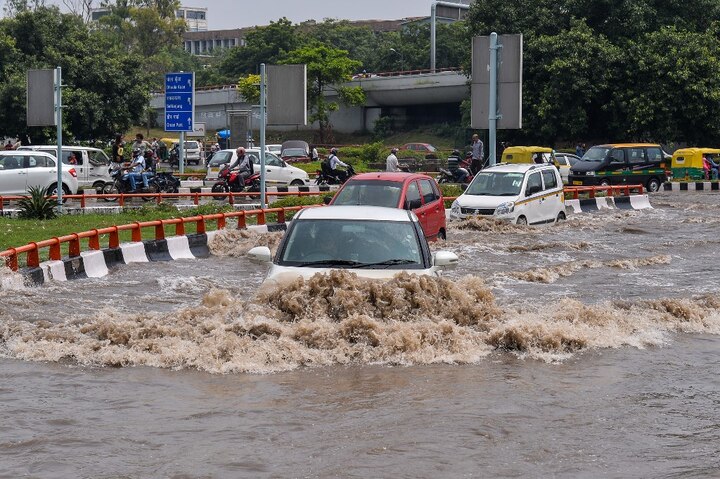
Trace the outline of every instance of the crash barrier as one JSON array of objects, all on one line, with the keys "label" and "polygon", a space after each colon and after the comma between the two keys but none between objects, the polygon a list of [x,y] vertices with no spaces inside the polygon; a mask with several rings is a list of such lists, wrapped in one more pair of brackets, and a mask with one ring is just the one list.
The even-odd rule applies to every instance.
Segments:
[{"label": "crash barrier", "polygon": [[[207,191],[183,191],[176,193],[129,193],[107,194],[88,193],[63,195],[64,200],[80,200],[80,208],[87,208],[87,199],[104,200],[110,198],[118,203],[119,207],[124,207],[128,201],[134,198],[140,198],[147,201],[153,201],[159,205],[165,199],[191,198],[193,205],[199,205],[202,198],[226,199],[232,205],[244,198],[259,199],[261,192],[210,192],[208,187]],[[328,186],[319,186],[281,187],[268,187],[266,193],[268,202],[276,201],[277,197],[288,196],[317,196],[337,189],[336,185]],[[0,217],[5,212],[5,202],[16,201],[28,197],[23,195],[0,196]],[[48,196],[47,199],[56,200],[58,196]]]},{"label": "crash barrier", "polygon": [[620,196],[630,196],[633,192],[638,195],[644,194],[644,187],[640,184],[635,185],[622,185],[578,186],[564,186],[564,192],[566,199],[569,195],[573,199],[579,199],[580,195],[585,195],[586,193],[590,199],[594,198],[599,194],[604,194],[609,197]]},{"label": "crash barrier", "polygon": [[683,182],[682,182],[665,182],[663,185],[663,191],[683,191],[706,192],[716,192],[720,191],[720,182],[714,181]]},{"label": "crash barrier", "polygon": [[[570,186],[564,188],[565,200],[565,206],[572,209],[572,213],[591,212],[595,212],[606,209],[648,209],[652,207],[642,185],[610,185],[608,186],[584,186],[574,187]],[[604,193],[607,196],[596,196],[600,193]],[[580,198],[580,195],[587,196],[587,198]]]},{"label": "crash barrier", "polygon": [[[37,284],[51,279],[64,280],[82,277],[94,277],[106,275],[108,264],[167,260],[185,258],[203,257],[209,254],[207,247],[209,241],[217,231],[225,228],[229,219],[237,220],[237,229],[253,229],[263,232],[284,230],[288,213],[319,205],[298,206],[238,211],[126,224],[81,232],[32,243],[0,252],[10,270],[17,271],[21,263],[20,258],[24,255],[25,275]],[[131,243],[120,243],[121,231],[130,231]],[[152,229],[155,238],[143,241],[143,230]],[[40,262],[41,250],[48,248],[48,261]],[[277,216],[277,223],[267,224],[267,216],[273,214]],[[61,251],[62,245],[67,245],[69,255],[63,259]],[[101,239],[104,235],[108,237],[107,248],[101,248]],[[187,225],[194,225],[196,233],[186,234]],[[208,231],[208,223],[215,222],[215,229]],[[170,231],[170,227],[174,227],[174,236],[166,236]],[[249,220],[257,223],[248,225]]]}]

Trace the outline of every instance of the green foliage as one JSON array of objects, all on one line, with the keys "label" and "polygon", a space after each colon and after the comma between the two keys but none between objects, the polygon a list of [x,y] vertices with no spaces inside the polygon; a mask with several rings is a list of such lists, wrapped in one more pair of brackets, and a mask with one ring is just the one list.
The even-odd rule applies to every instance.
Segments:
[{"label": "green foliage", "polygon": [[270,22],[269,26],[257,27],[245,35],[245,45],[233,48],[224,56],[219,68],[222,74],[232,78],[237,78],[242,75],[259,73],[259,67],[260,63],[273,64],[281,63],[289,52],[299,46],[299,39],[296,33],[296,28],[288,19],[283,17],[276,22]]},{"label": "green foliage", "polygon": [[251,74],[241,78],[238,82],[238,89],[246,101],[250,102],[252,104],[259,104],[260,100],[260,82],[261,80],[260,75]]},{"label": "green foliage", "polygon": [[308,118],[310,122],[318,121],[320,128],[320,143],[326,143],[329,139],[330,128],[329,113],[338,109],[338,104],[327,100],[324,92],[329,90],[337,92],[342,102],[349,104],[364,104],[364,94],[362,90],[343,87],[342,83],[350,79],[352,73],[360,67],[360,62],[349,58],[347,51],[333,48],[317,43],[295,49],[287,55],[283,62],[287,64],[307,64],[308,99],[310,114]]},{"label": "green foliage", "polygon": [[[324,196],[318,195],[310,195],[308,196],[286,196],[273,203],[269,205],[271,209],[272,208],[276,208],[298,206],[320,204],[322,204]],[[333,195],[328,195],[331,197]]]},{"label": "green foliage", "polygon": [[387,156],[386,150],[384,145],[381,141],[368,144],[364,145],[361,149],[361,158],[366,162],[374,162],[378,161],[385,160]]},{"label": "green foliage", "polygon": [[18,201],[18,207],[20,210],[18,217],[25,219],[34,219],[43,220],[56,218],[57,214],[55,208],[57,202],[48,198],[48,192],[47,188],[33,186],[28,189],[29,196],[25,197]]},{"label": "green foliage", "polygon": [[442,193],[443,197],[456,197],[461,195],[463,191],[460,186],[456,184],[451,184],[443,183],[439,185],[440,189]]},{"label": "green foliage", "polygon": [[393,117],[389,116],[385,116],[377,119],[374,124],[373,134],[373,138],[377,140],[381,140],[390,136],[394,133],[393,128],[394,121]]}]

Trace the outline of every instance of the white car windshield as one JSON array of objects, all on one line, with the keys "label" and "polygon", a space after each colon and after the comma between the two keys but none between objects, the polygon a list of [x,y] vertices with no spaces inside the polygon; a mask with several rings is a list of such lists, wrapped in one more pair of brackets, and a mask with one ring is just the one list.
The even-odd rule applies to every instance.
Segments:
[{"label": "white car windshield", "polygon": [[277,264],[285,266],[386,269],[424,269],[422,251],[416,229],[411,222],[335,219],[319,219],[305,220],[301,219],[294,222]]},{"label": "white car windshield", "polygon": [[497,196],[519,196],[524,177],[524,173],[508,172],[501,172],[481,171],[476,176],[464,194],[470,195]]},{"label": "white car windshield", "polygon": [[212,159],[208,165],[208,166],[212,167],[216,167],[224,164],[229,163],[233,155],[233,153],[229,151],[218,151],[213,155]]},{"label": "white car windshield", "polygon": [[333,205],[360,205],[379,206],[397,208],[398,206],[402,189],[402,183],[389,181],[353,181],[346,184],[333,201]]}]

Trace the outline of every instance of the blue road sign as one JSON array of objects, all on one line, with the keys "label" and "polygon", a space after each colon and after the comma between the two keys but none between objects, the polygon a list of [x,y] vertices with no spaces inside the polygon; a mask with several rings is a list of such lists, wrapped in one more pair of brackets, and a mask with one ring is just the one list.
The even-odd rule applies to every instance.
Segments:
[{"label": "blue road sign", "polygon": [[194,112],[194,72],[183,73],[167,73],[165,77],[165,131],[188,132],[193,132]]}]

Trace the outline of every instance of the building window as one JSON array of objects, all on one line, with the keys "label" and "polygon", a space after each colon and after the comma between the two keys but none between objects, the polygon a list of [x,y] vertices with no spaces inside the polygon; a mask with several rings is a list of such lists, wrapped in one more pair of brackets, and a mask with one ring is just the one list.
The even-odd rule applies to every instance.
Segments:
[{"label": "building window", "polygon": [[176,13],[176,17],[179,18],[185,18],[185,11],[183,10],[177,10]]}]

